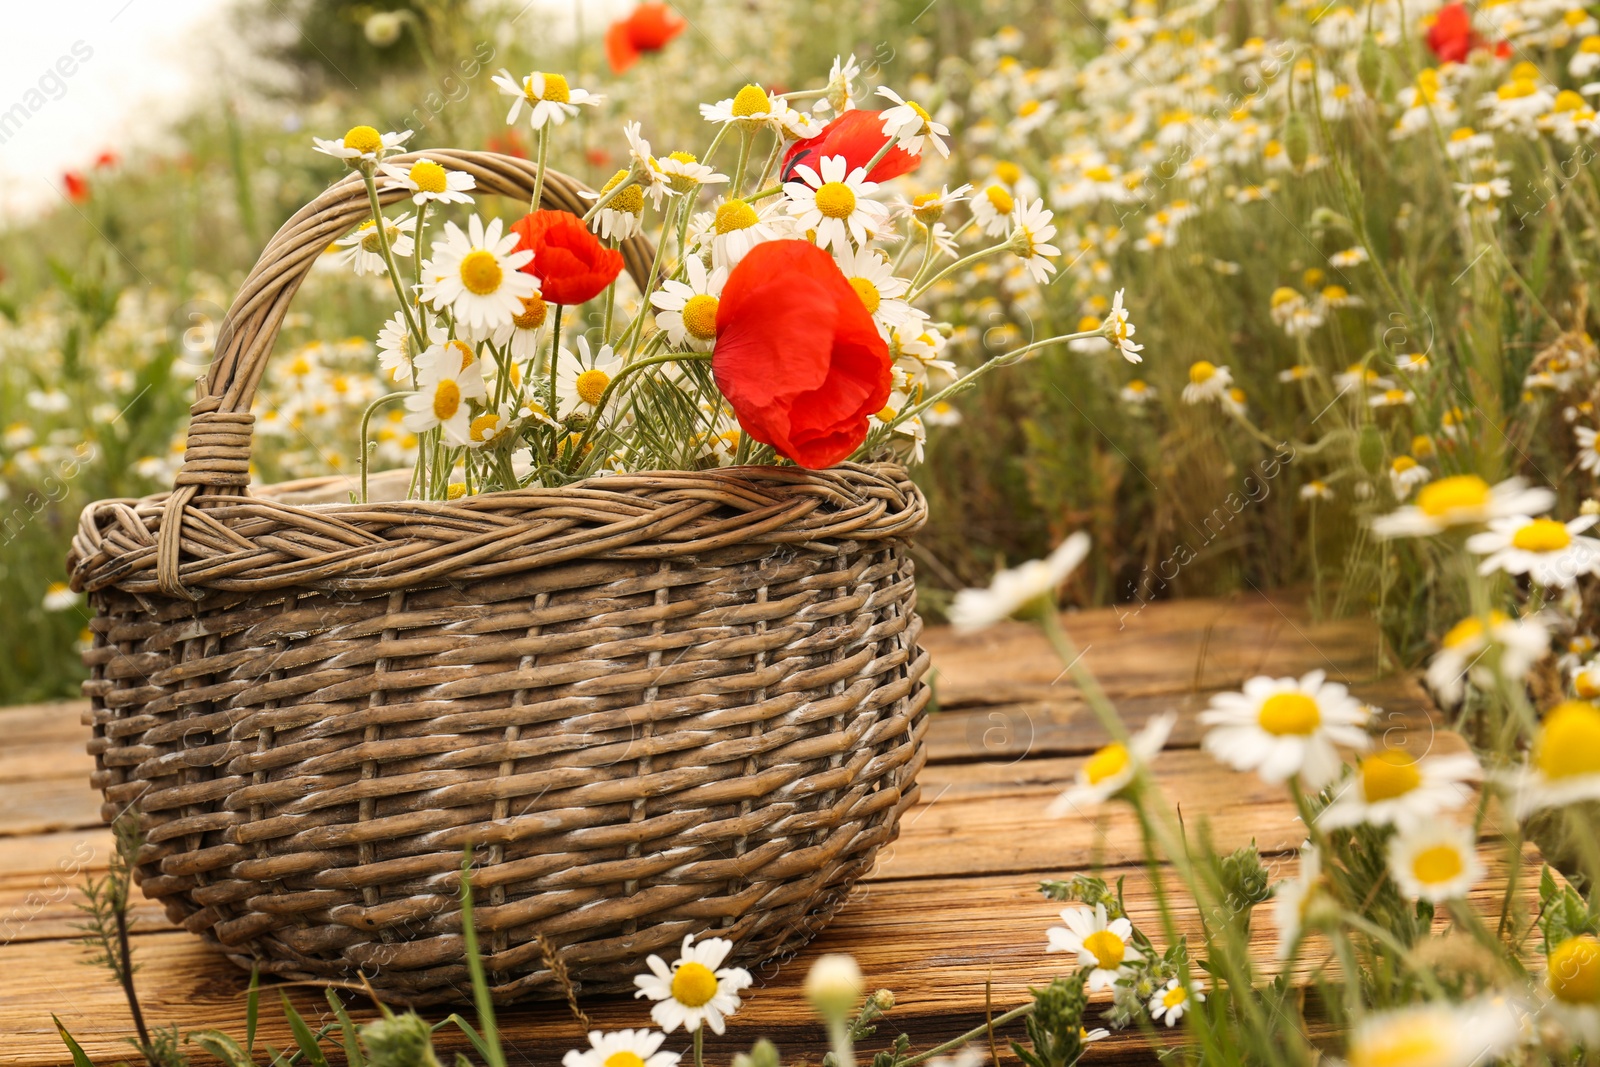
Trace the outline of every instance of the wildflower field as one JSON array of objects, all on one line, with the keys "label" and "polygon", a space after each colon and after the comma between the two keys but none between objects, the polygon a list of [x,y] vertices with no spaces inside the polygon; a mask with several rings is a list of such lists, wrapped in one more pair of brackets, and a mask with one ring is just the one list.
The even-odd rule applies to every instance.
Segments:
[{"label": "wildflower field", "polygon": [[[1600,352],[1590,317],[1600,260],[1600,12],[1576,0],[1199,2],[974,0],[697,0],[608,4],[238,0],[228,25],[258,51],[256,70],[193,106],[159,146],[88,150],[46,211],[6,221],[0,241],[0,706],[89,696],[96,774],[117,843],[84,908],[93,957],[128,992],[131,1056],[158,1067],[194,1062],[437,1065],[448,1032],[490,1067],[508,1063],[494,1009],[536,988],[567,999],[588,1045],[528,1055],[570,1067],[705,1067],[707,1032],[738,1039],[735,1067],[802,1062],[739,1024],[757,956],[797,951],[840,903],[803,897],[796,871],[814,860],[841,900],[897,830],[942,693],[918,645],[922,616],[960,641],[1021,632],[1047,649],[1094,737],[1036,826],[1122,815],[1150,910],[1100,866],[1038,886],[1063,911],[1036,939],[1060,966],[978,1028],[919,1049],[893,1031],[895,996],[848,954],[808,958],[803,993],[825,1065],[1070,1067],[1125,1030],[1183,1063],[1449,1066],[1592,1062],[1600,1037],[1600,628]],[[1300,820],[1287,853],[1217,846],[1208,814],[1162,784],[1179,713],[1121,708],[1084,663],[1063,609],[1111,608],[1123,624],[1167,600],[1266,593],[1304,603],[1309,621],[1364,624],[1379,671],[1420,682],[1450,743],[1415,751],[1334,664],[1200,691],[1193,743],[1216,777],[1250,776]],[[320,1030],[281,1000],[298,1053],[256,1045],[263,976],[251,977],[248,1033],[146,1024],[127,929],[138,897],[270,975],[334,983]],[[588,1029],[584,984],[638,996],[638,1029]],[[436,1023],[387,1002],[432,1004],[444,984],[473,1005]],[[723,872],[724,846],[784,869],[783,877]],[[788,908],[781,933],[734,922]],[[77,1067],[93,1057],[55,1020]],[[363,989],[378,1014],[346,1014]]]}]

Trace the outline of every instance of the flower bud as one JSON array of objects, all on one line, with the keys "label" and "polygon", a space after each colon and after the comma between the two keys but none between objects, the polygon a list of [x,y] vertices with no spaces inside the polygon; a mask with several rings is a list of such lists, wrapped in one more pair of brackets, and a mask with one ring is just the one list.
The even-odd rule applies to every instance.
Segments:
[{"label": "flower bud", "polygon": [[894,1007],[896,1002],[894,993],[887,988],[883,988],[876,991],[873,995],[873,1000],[876,1006],[880,1011],[885,1012],[890,1010]]},{"label": "flower bud", "polygon": [[1376,425],[1368,422],[1361,430],[1358,442],[1358,457],[1364,469],[1371,474],[1377,474],[1383,465],[1385,450],[1383,439]]},{"label": "flower bud", "polygon": [[841,1018],[855,1007],[863,992],[864,980],[858,965],[852,956],[845,954],[829,954],[821,957],[814,963],[807,976],[804,985],[805,994],[819,1014],[828,1018]]},{"label": "flower bud", "polygon": [[413,1011],[399,1015],[375,1020],[360,1027],[359,1033],[372,1067],[440,1067],[432,1045],[432,1029],[426,1021]]},{"label": "flower bud", "polygon": [[1359,46],[1356,68],[1358,79],[1368,97],[1376,99],[1382,76],[1382,53],[1374,34],[1369,31],[1364,36]]},{"label": "flower bud", "polygon": [[363,32],[368,42],[376,48],[389,48],[398,41],[403,28],[404,14],[397,12],[385,11],[372,14],[364,21]]},{"label": "flower bud", "polygon": [[1310,134],[1309,127],[1303,113],[1297,110],[1290,113],[1284,124],[1282,140],[1286,156],[1296,170],[1302,168],[1309,156],[1310,146]]}]

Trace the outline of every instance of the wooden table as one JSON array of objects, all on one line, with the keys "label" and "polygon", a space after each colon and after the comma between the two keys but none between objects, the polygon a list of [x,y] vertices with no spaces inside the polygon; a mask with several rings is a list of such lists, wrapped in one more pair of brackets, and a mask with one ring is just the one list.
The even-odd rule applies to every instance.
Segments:
[{"label": "wooden table", "polygon": [[[822,952],[854,953],[872,986],[893,989],[898,1006],[864,1050],[870,1054],[903,1030],[922,1048],[983,1022],[987,984],[996,1013],[1023,1002],[1029,985],[1044,985],[1068,963],[1045,953],[1045,931],[1060,910],[1037,893],[1037,882],[1103,866],[1108,879],[1127,873],[1131,916],[1155,936],[1155,913],[1137,855],[1138,839],[1126,812],[1047,821],[1043,809],[1105,735],[1041,637],[1027,625],[1007,624],[974,636],[929,631],[938,697],[920,803],[830,927],[795,959],[758,968],[754,987],[725,1038],[707,1042],[716,1062],[764,1035],[774,1039],[787,1062],[816,1061],[825,1046],[798,989],[812,960]],[[1068,615],[1065,621],[1085,660],[1133,726],[1170,707],[1181,717],[1157,770],[1164,789],[1189,818],[1206,813],[1221,848],[1255,841],[1287,874],[1304,832],[1282,790],[1224,769],[1196,748],[1202,732],[1194,718],[1211,692],[1235,687],[1254,674],[1294,675],[1320,668],[1384,711],[1390,741],[1418,752],[1461,749],[1460,738],[1436,731],[1436,716],[1421,689],[1408,677],[1376,677],[1377,631],[1366,621],[1312,624],[1295,596],[1155,603],[1135,613],[1098,610]],[[97,1062],[128,1058],[130,1022],[121,994],[102,969],[78,965],[89,954],[73,942],[80,883],[105,867],[112,839],[99,822],[99,795],[90,789],[81,703],[0,710],[0,1063],[51,1065],[68,1059],[49,1018],[54,1011]],[[142,1004],[151,1026],[219,1026],[243,1037],[245,976],[139,897],[135,940]],[[581,1028],[563,1007],[543,1002],[502,1012],[510,1062],[546,1066],[583,1040]],[[649,1026],[647,1003],[599,997],[583,1005],[597,1027]],[[1130,1032],[1095,1046],[1091,1062],[1149,1058],[1142,1037]],[[281,1048],[291,1041],[273,990],[263,1002],[261,1038]],[[289,988],[290,997],[309,1018],[328,1015],[320,990]],[[1265,933],[1258,951],[1267,960],[1274,947]],[[686,1046],[681,1030],[666,1047]]]}]

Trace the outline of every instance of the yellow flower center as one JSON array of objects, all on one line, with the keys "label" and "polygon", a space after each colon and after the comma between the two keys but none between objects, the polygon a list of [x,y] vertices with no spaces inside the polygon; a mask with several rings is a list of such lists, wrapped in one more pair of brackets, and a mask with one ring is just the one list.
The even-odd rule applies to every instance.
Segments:
[{"label": "yellow flower center", "polygon": [[461,391],[455,380],[445,379],[436,384],[433,401],[433,413],[440,422],[450,420],[459,410],[461,403]]},{"label": "yellow flower center", "polygon": [[590,369],[579,374],[575,380],[574,387],[576,393],[583,402],[591,406],[598,405],[611,381],[610,375],[598,369]]},{"label": "yellow flower center", "polygon": [[1091,315],[1086,315],[1081,317],[1077,325],[1077,332],[1085,332],[1096,331],[1100,329],[1102,324],[1101,319]]},{"label": "yellow flower center", "polygon": [[1102,165],[1097,165],[1087,168],[1084,172],[1084,177],[1096,182],[1109,182],[1113,180],[1114,176],[1109,167]]},{"label": "yellow flower center", "polygon": [[1593,670],[1585,670],[1578,673],[1574,679],[1574,689],[1578,697],[1588,701],[1600,696],[1600,673]]},{"label": "yellow flower center", "polygon": [[1517,549],[1539,553],[1555,552],[1565,548],[1572,543],[1572,535],[1564,524],[1555,520],[1544,518],[1538,518],[1518,528],[1512,536],[1512,545]]},{"label": "yellow flower center", "polygon": [[[1441,644],[1447,648],[1456,649],[1479,640],[1483,637],[1485,629],[1482,619],[1475,615],[1461,620],[1444,635]],[[1507,622],[1508,618],[1502,612],[1490,612],[1490,626],[1497,626]]]},{"label": "yellow flower center", "polygon": [[1349,1067],[1407,1067],[1411,1065],[1441,1062],[1447,1050],[1454,1046],[1455,1038],[1427,1023],[1419,1023],[1405,1029],[1396,1028],[1378,1032],[1350,1049]]},{"label": "yellow flower center", "polygon": [[718,235],[732,231],[745,229],[757,225],[758,217],[754,209],[743,200],[734,198],[726,201],[718,206],[714,218],[714,229]]},{"label": "yellow flower center", "polygon": [[375,153],[381,149],[382,145],[381,136],[377,130],[371,126],[359,125],[348,130],[343,139],[344,147],[364,154]]},{"label": "yellow flower center", "polygon": [[[607,208],[642,216],[644,203],[643,192],[638,183],[631,183],[609,200]],[[619,171],[602,187],[602,193],[608,193],[618,185],[629,177],[631,171],[624,169]]]},{"label": "yellow flower center", "polygon": [[847,218],[854,212],[856,205],[856,195],[844,182],[827,182],[818,188],[815,195],[816,205],[821,214],[828,218],[841,219]]},{"label": "yellow flower center", "polygon": [[1406,402],[1406,392],[1397,388],[1384,391],[1384,401],[1389,404],[1402,404]]},{"label": "yellow flower center", "polygon": [[462,283],[471,292],[478,295],[485,295],[498,291],[503,279],[503,270],[495,256],[485,249],[476,249],[464,256],[460,263],[459,272]]},{"label": "yellow flower center", "polygon": [[523,300],[523,311],[512,319],[517,328],[524,330],[535,330],[542,326],[546,320],[548,313],[548,305],[539,297],[535,296]]},{"label": "yellow flower center", "polygon": [[1592,935],[1584,934],[1562,942],[1549,953],[1548,986],[1557,999],[1569,1003],[1594,1004],[1600,1001],[1600,942]]},{"label": "yellow flower center", "polygon": [[769,97],[761,87],[753,84],[747,84],[733,97],[732,114],[738,118],[745,118],[756,115],[764,115],[770,113],[771,105]]},{"label": "yellow flower center", "polygon": [[1270,297],[1271,307],[1275,309],[1300,300],[1300,294],[1292,288],[1285,286],[1276,288]]},{"label": "yellow flower center", "polygon": [[1460,876],[1464,868],[1464,863],[1458,847],[1448,844],[1438,844],[1422,850],[1414,855],[1411,862],[1412,872],[1418,881],[1426,885],[1436,885],[1448,882]]},{"label": "yellow flower center", "polygon": [[1536,80],[1529,78],[1515,78],[1497,88],[1496,93],[1499,99],[1505,100],[1526,98],[1535,94],[1538,90]]},{"label": "yellow flower center", "polygon": [[532,90],[532,77],[528,79],[527,88],[528,99],[533,102],[544,101],[560,103],[568,103],[570,99],[570,89],[568,81],[563,75],[555,73],[543,73],[543,92],[542,97],[534,94]]},{"label": "yellow flower center", "polygon": [[1532,750],[1532,763],[1545,778],[1557,780],[1600,773],[1600,709],[1591,703],[1579,701],[1564,701],[1547,714]]},{"label": "yellow flower center", "polygon": [[448,484],[447,489],[447,498],[450,500],[460,499],[466,495],[467,489],[465,483],[459,482],[453,482]]},{"label": "yellow flower center", "polygon": [[1009,215],[1014,209],[1014,199],[1008,191],[998,185],[991,185],[985,191],[985,196],[989,203],[998,214]]},{"label": "yellow flower center", "polygon": [[1488,483],[1476,475],[1457,475],[1435,481],[1422,489],[1417,499],[1417,505],[1424,515],[1434,518],[1446,518],[1457,512],[1472,512],[1483,508],[1490,502],[1491,492]]},{"label": "yellow flower center", "polygon": [[1171,1009],[1179,1006],[1185,1003],[1187,999],[1187,992],[1180,984],[1165,992],[1162,997],[1162,1003],[1166,1008]]},{"label": "yellow flower center", "polygon": [[1580,44],[1579,51],[1590,54],[1600,54],[1600,36],[1591,35],[1584,38]]},{"label": "yellow flower center", "polygon": [[422,192],[438,194],[444,192],[448,188],[447,171],[440,165],[428,160],[420,160],[409,169],[409,178]]},{"label": "yellow flower center", "polygon": [[1112,742],[1095,752],[1084,764],[1084,774],[1090,785],[1097,785],[1120,774],[1128,768],[1130,763],[1130,755],[1126,746],[1119,742]]},{"label": "yellow flower center", "polygon": [[1368,804],[1399,797],[1411,792],[1421,784],[1421,777],[1416,761],[1398,749],[1388,749],[1362,759],[1359,770],[1363,796]]},{"label": "yellow flower center", "polygon": [[621,1050],[610,1055],[603,1062],[603,1067],[644,1067],[644,1060],[635,1052],[631,1050]]},{"label": "yellow flower center", "polygon": [[1041,106],[1039,101],[1035,99],[1030,99],[1025,101],[1019,106],[1018,112],[1019,117],[1027,118],[1037,113]]},{"label": "yellow flower center", "polygon": [[687,1007],[696,1008],[703,1006],[715,997],[718,991],[718,982],[712,971],[703,964],[691,960],[680,964],[672,979],[671,990],[674,999]]},{"label": "yellow flower center", "polygon": [[718,297],[702,294],[697,294],[686,301],[681,313],[685,330],[692,336],[700,340],[709,340],[715,337],[717,333],[716,323],[719,306]]},{"label": "yellow flower center", "polygon": [[911,109],[922,121],[922,125],[919,132],[927,132],[931,121],[931,117],[928,112],[916,102],[907,99],[904,104]]},{"label": "yellow flower center", "polygon": [[375,225],[370,220],[361,228],[368,231],[362,238],[361,247],[363,251],[374,254],[381,254],[383,238],[387,238],[391,246],[400,233],[398,228],[386,222],[382,238]]},{"label": "yellow flower center", "polygon": [[1557,96],[1553,106],[1553,112],[1568,112],[1582,110],[1586,105],[1581,95],[1571,90],[1562,90]]},{"label": "yellow flower center", "polygon": [[1286,692],[1272,695],[1263,702],[1258,713],[1258,723],[1263,730],[1276,736],[1297,735],[1308,735],[1314,732],[1321,722],[1319,705],[1311,697],[1299,692]]},{"label": "yellow flower center", "polygon": [[1193,363],[1189,371],[1190,382],[1197,385],[1203,384],[1215,376],[1217,369],[1210,361],[1201,360]]},{"label": "yellow flower center", "polygon": [[469,433],[470,439],[474,441],[486,441],[491,439],[498,433],[501,417],[495,413],[485,413],[472,420],[470,424]]},{"label": "yellow flower center", "polygon": [[461,356],[460,370],[464,370],[470,366],[476,357],[471,347],[458,339],[448,342],[448,346],[454,348]]},{"label": "yellow flower center", "polygon": [[1100,969],[1116,969],[1124,959],[1126,948],[1124,942],[1115,934],[1108,930],[1100,930],[1091,934],[1083,940],[1083,948],[1094,956]]},{"label": "yellow flower center", "polygon": [[1415,459],[1407,455],[1397,456],[1392,462],[1391,468],[1394,473],[1401,474],[1409,471],[1417,467],[1417,463]]},{"label": "yellow flower center", "polygon": [[860,298],[869,314],[876,313],[881,303],[881,295],[874,283],[864,277],[853,277],[847,280]]},{"label": "yellow flower center", "polygon": [[1022,173],[1021,168],[1015,163],[1008,161],[998,161],[995,166],[995,175],[1004,183],[1008,185],[1014,185],[1021,179]]}]

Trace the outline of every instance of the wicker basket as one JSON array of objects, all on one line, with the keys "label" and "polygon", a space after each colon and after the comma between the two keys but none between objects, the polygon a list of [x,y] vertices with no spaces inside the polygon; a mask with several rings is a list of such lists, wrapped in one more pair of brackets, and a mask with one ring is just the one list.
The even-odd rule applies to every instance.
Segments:
[{"label": "wicker basket", "polygon": [[[241,965],[292,978],[369,981],[396,1002],[461,1000],[468,992],[457,893],[463,848],[476,847],[479,927],[495,997],[556,996],[548,950],[585,992],[627,990],[644,956],[706,931],[735,940],[735,962],[751,965],[803,945],[841,904],[915,798],[929,700],[907,541],[925,519],[925,501],[898,466],[659,471],[433,503],[295,504],[247,489],[252,397],[289,302],[319,252],[370,214],[362,184],[350,176],[298,213],[273,238],[230,310],[214,364],[192,409],[184,463],[170,494],[95,503],[84,511],[68,565],[97,610],[86,690],[105,817],[136,803],[149,837],[137,871],[144,893]],[[536,171],[527,161],[482,153],[427,153],[475,176],[480,191],[527,199]],[[552,173],[544,185],[545,207],[578,209],[577,184]],[[636,279],[649,267],[648,243],[624,249]]]}]

